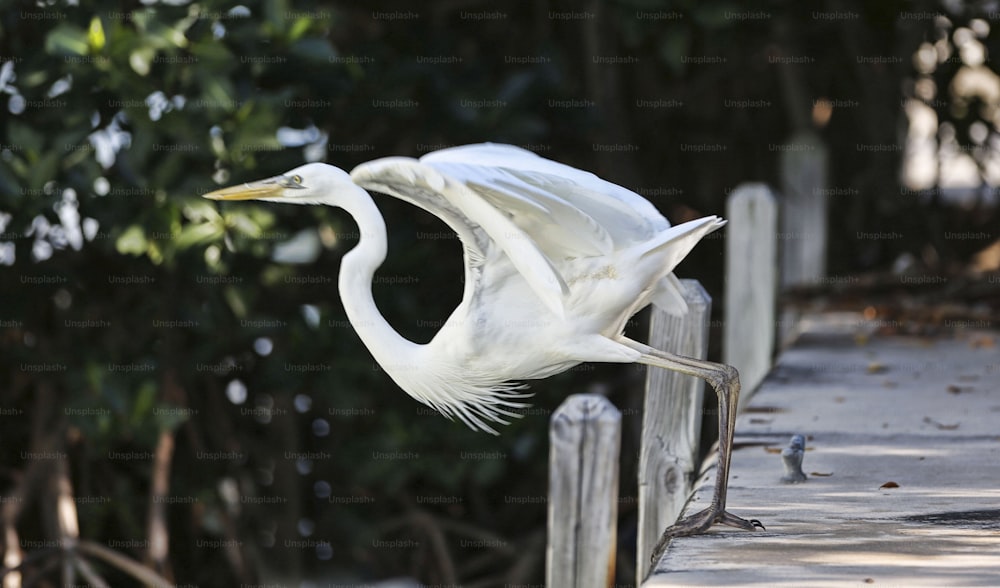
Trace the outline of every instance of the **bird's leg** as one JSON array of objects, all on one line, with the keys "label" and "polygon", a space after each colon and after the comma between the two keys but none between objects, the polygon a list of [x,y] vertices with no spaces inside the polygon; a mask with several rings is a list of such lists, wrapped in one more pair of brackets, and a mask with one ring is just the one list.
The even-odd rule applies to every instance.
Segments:
[{"label": "bird's leg", "polygon": [[711,502],[708,508],[680,520],[665,530],[654,548],[651,560],[656,563],[671,538],[702,533],[716,523],[752,531],[758,527],[763,528],[759,521],[754,520],[748,521],[726,512],[725,508],[728,479],[740,385],[737,369],[730,366],[668,353],[628,340],[629,345],[643,354],[638,362],[701,378],[710,384],[718,395],[719,417],[719,441],[716,483]]}]

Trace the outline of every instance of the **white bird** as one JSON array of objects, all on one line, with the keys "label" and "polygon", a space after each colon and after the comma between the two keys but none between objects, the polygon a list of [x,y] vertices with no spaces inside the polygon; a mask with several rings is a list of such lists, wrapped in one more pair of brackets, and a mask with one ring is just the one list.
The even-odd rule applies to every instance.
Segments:
[{"label": "white bird", "polygon": [[[345,209],[359,226],[360,241],[342,258],[338,288],[347,317],[375,359],[400,388],[419,401],[474,428],[496,433],[490,423],[503,423],[524,405],[523,380],[549,377],[584,362],[642,363],[706,379],[719,396],[720,436],[717,482],[711,506],[668,527],[656,551],[659,555],[668,538],[702,532],[716,522],[752,531],[760,523],[741,519],[724,510],[739,384],[734,367],[670,354],[624,337],[625,322],[650,303],[675,314],[686,308],[673,269],[702,237],[724,225],[725,221],[713,215],[672,227],[651,203],[635,193],[584,171],[542,158],[529,151],[508,145],[478,144],[435,151],[420,158],[388,157],[357,166],[350,174],[327,164],[311,163],[269,179],[214,191],[203,196],[216,200],[244,200],[327,205]],[[404,338],[389,325],[376,307],[371,288],[374,273],[387,257],[387,237],[385,221],[366,189],[395,196],[435,214],[457,233],[463,246],[465,273],[463,300],[428,344],[416,344]]]}]

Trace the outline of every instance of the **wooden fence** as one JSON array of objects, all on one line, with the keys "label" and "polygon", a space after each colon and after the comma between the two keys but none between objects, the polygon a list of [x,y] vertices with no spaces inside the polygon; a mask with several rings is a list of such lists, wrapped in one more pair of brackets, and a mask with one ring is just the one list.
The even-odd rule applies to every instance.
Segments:
[{"label": "wooden fence", "polygon": [[[740,370],[742,385],[741,406],[766,376],[774,353],[778,288],[818,282],[824,275],[826,230],[825,152],[814,137],[807,135],[794,137],[783,159],[783,194],[781,199],[765,184],[742,184],[730,194],[727,206],[726,290],[724,304],[723,361]],[[619,411],[601,395],[581,394],[569,396],[553,415],[550,428],[551,450],[546,585],[550,587],[596,588],[609,586],[614,580],[616,554],[621,418]],[[637,587],[648,568],[651,551],[663,529],[677,520],[689,498],[696,478],[704,383],[696,378],[652,368],[647,374],[638,474]],[[655,309],[651,317],[649,344],[667,352],[706,358],[712,300],[696,280],[682,280],[689,312],[678,318]]]}]

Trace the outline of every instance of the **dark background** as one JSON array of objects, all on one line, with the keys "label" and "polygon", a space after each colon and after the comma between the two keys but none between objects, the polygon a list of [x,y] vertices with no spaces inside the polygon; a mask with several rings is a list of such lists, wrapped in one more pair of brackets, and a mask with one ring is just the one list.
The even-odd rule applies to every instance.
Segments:
[{"label": "dark background", "polygon": [[[355,242],[352,220],[339,210],[247,203],[219,206],[198,196],[220,185],[267,177],[316,159],[348,169],[365,160],[481,141],[507,142],[591,171],[647,196],[674,223],[724,211],[726,195],[743,181],[764,181],[778,188],[781,144],[812,132],[829,150],[829,275],[860,275],[861,293],[818,283],[798,295],[857,309],[901,295],[995,309],[996,273],[980,281],[976,296],[963,295],[979,272],[998,269],[994,165],[1000,86],[993,64],[998,8],[989,2],[757,2],[636,0],[620,2],[282,2],[143,4],[99,0],[86,9],[55,2],[7,4],[0,17],[0,474],[5,551],[26,553],[25,579],[58,585],[58,546],[75,535],[54,513],[61,500],[75,505],[80,537],[123,553],[181,585],[219,586],[243,583],[360,582],[407,576],[425,583],[494,586],[543,582],[548,415],[568,392],[602,391],[624,410],[619,576],[623,585],[634,579],[635,461],[644,372],[628,366],[586,366],[533,385],[535,407],[496,437],[472,432],[421,407],[380,372],[348,324],[335,289],[339,259]],[[373,290],[386,317],[407,337],[426,342],[461,298],[461,251],[443,223],[405,204],[377,195],[390,230],[390,255]],[[936,115],[929,137],[932,153],[961,153],[974,171],[965,190],[928,181],[916,186],[904,173],[911,99]],[[721,308],[724,234],[701,243],[676,273],[701,280]],[[902,269],[940,277],[929,292],[916,292],[891,276]],[[113,586],[133,583],[118,567],[86,556]],[[291,259],[273,254],[292,238],[307,252]],[[978,83],[956,82],[972,71]]]}]

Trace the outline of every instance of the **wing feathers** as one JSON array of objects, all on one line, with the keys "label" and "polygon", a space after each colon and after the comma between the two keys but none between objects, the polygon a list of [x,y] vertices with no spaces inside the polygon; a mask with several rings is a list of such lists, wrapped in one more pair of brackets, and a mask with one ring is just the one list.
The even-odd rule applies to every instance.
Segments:
[{"label": "wing feathers", "polygon": [[[467,265],[473,260],[486,258],[490,249],[495,246],[504,252],[535,293],[560,317],[564,314],[563,300],[569,290],[563,279],[533,239],[506,214],[461,182],[444,176],[436,170],[413,159],[400,157],[378,159],[359,166],[352,171],[352,179],[360,186],[392,195],[410,202],[441,218],[457,232],[465,247]],[[467,281],[467,288],[473,285]]]},{"label": "wing feathers", "polygon": [[514,178],[540,192],[554,195],[570,203],[572,207],[594,219],[600,227],[609,233],[618,248],[650,238],[670,225],[652,204],[641,196],[623,187],[605,180],[589,172],[543,158],[534,153],[514,146],[485,143],[435,151],[422,157],[421,161],[448,175],[464,181],[490,185],[492,180]]},{"label": "wing feathers", "polygon": [[448,177],[467,185],[495,207],[510,215],[514,223],[533,237],[541,250],[551,259],[558,260],[570,257],[581,257],[610,254],[614,249],[614,240],[602,224],[576,203],[567,201],[566,196],[572,196],[572,190],[561,194],[549,189],[554,183],[549,176],[524,177],[516,171],[500,167],[490,167],[488,161],[477,165],[461,163],[432,161],[430,165]]},{"label": "wing feathers", "polygon": [[[662,262],[666,271],[672,270],[701,238],[725,224],[719,217],[705,217],[673,228],[651,204],[640,196],[587,172],[544,159],[531,152],[511,146],[486,144],[448,149],[427,154],[420,161],[403,157],[384,158],[358,166],[351,174],[355,182],[365,188],[384,192],[413,203],[441,218],[457,232],[465,248],[467,297],[475,286],[473,268],[490,258],[490,251],[501,250],[534,291],[554,313],[562,317],[569,288],[555,265],[571,258],[610,255],[617,250],[632,249],[639,257],[665,251],[670,253]],[[684,308],[675,280],[664,280],[653,294],[659,304],[670,309]]]},{"label": "wing feathers", "polygon": [[534,240],[512,221],[508,216],[486,201],[477,193],[460,182],[448,180],[442,193],[464,213],[468,219],[477,223],[507,255],[512,264],[525,279],[534,292],[545,302],[548,307],[560,317],[564,315],[563,298],[569,293],[569,289],[562,277],[549,260],[537,246]]}]

